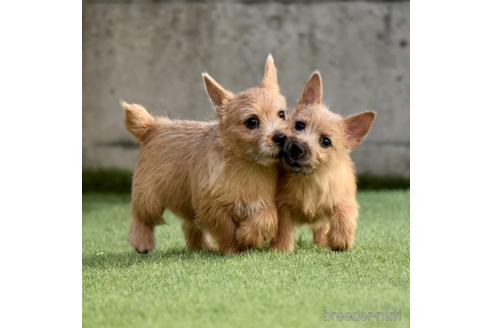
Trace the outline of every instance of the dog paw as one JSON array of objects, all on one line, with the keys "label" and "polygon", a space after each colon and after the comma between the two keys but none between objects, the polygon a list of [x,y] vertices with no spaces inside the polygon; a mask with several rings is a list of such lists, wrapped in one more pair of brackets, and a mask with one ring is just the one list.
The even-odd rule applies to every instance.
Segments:
[{"label": "dog paw", "polygon": [[154,243],[151,243],[141,242],[134,245],[133,245],[136,252],[137,252],[140,254],[147,254],[152,251],[153,251],[155,247]]},{"label": "dog paw", "polygon": [[266,241],[268,236],[266,236],[262,233],[253,229],[252,229],[250,225],[241,225],[236,231],[235,237],[240,249],[245,249],[261,247]]},{"label": "dog paw", "polygon": [[353,245],[354,241],[354,237],[352,236],[348,236],[332,235],[328,234],[328,240],[327,238],[328,246],[329,248],[334,251],[344,251],[350,249]]},{"label": "dog paw", "polygon": [[219,248],[218,251],[223,254],[229,255],[233,255],[241,253],[240,252],[240,250],[238,248],[234,247],[229,247],[227,248]]},{"label": "dog paw", "polygon": [[216,251],[217,249],[215,245],[209,240],[205,238],[204,238],[201,243],[200,248],[201,250],[206,251]]},{"label": "dog paw", "polygon": [[280,242],[272,241],[271,246],[270,244],[270,249],[274,251],[281,252],[290,253],[294,251],[294,243],[284,242]]},{"label": "dog paw", "polygon": [[136,249],[134,250],[140,254],[147,254],[149,253],[150,249],[144,249],[134,248]]},{"label": "dog paw", "polygon": [[153,234],[147,235],[140,235],[130,234],[129,239],[130,244],[132,245],[135,250],[136,251],[141,254],[147,254],[155,249],[155,242]]}]

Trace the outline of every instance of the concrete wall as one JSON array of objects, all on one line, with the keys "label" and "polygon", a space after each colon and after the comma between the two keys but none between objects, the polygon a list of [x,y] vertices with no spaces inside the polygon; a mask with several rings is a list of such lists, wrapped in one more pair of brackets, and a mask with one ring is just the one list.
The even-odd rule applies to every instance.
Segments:
[{"label": "concrete wall", "polygon": [[409,176],[409,3],[404,1],[282,1],[278,2],[242,1],[93,1],[84,1],[83,36],[83,168],[134,168],[138,150],[124,127],[123,114],[119,106],[119,99],[141,103],[156,114],[166,114],[173,118],[200,119],[213,119],[212,109],[202,85],[200,72],[207,71],[227,88],[237,91],[257,84],[260,80],[266,55],[271,52],[276,60],[281,88],[291,106],[295,104],[305,82],[314,69],[320,70],[324,79],[326,97],[333,111],[346,114],[372,109],[379,113],[377,121],[368,139],[353,155],[360,173]]}]

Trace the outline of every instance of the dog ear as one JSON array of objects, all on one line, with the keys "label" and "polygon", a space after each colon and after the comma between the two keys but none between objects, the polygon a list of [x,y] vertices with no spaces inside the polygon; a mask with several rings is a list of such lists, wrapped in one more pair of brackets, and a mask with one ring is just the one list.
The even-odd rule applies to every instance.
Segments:
[{"label": "dog ear", "polygon": [[204,82],[205,88],[213,104],[217,107],[221,107],[226,102],[231,100],[234,96],[234,94],[224,88],[216,81],[212,77],[206,73],[203,73],[202,75]]},{"label": "dog ear", "polygon": [[311,76],[309,80],[306,84],[304,88],[303,93],[299,102],[301,104],[306,105],[321,104],[323,101],[323,86],[321,76],[319,72],[315,70]]},{"label": "dog ear", "polygon": [[350,149],[355,149],[361,142],[368,133],[376,116],[376,112],[365,112],[353,115],[344,119],[345,132],[347,143],[347,147]]},{"label": "dog ear", "polygon": [[266,60],[263,79],[262,82],[262,86],[265,88],[275,91],[279,91],[277,72],[276,65],[275,67],[274,60],[271,54],[269,54]]}]

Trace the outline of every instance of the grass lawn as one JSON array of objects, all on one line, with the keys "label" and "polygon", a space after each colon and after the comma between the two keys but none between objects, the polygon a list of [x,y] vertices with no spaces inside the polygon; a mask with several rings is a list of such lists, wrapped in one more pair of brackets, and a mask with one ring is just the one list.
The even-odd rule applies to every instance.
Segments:
[{"label": "grass lawn", "polygon": [[[83,194],[83,327],[167,327],[171,326],[224,327],[408,327],[409,321],[409,191],[359,192],[361,212],[356,244],[353,250],[341,253],[333,252],[313,246],[310,230],[302,228],[297,233],[297,251],[292,254],[276,254],[262,249],[235,256],[224,256],[211,253],[186,251],[178,220],[169,213],[165,214],[168,225],[157,227],[157,250],[150,255],[140,255],[132,250],[126,239],[130,221],[128,196],[100,194]],[[331,311],[402,311],[402,321],[324,321],[324,309]]]}]

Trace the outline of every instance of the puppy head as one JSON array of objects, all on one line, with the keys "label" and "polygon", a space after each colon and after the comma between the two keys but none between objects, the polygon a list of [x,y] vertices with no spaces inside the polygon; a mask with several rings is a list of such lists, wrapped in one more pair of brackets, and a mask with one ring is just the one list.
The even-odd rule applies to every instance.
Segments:
[{"label": "puppy head", "polygon": [[216,110],[219,120],[223,145],[229,152],[254,161],[259,164],[266,166],[271,166],[276,162],[286,139],[287,125],[286,120],[286,100],[280,93],[277,78],[277,72],[273,58],[269,55],[266,62],[263,80],[260,86],[251,88],[235,94],[225,89],[217,82],[207,74],[203,75],[206,90]]},{"label": "puppy head", "polygon": [[308,175],[314,172],[320,167],[326,167],[340,159],[345,154],[358,146],[369,131],[376,114],[372,112],[365,112],[345,118],[330,111],[323,101],[323,87],[320,73],[315,71],[305,86],[302,95],[297,105],[291,119],[290,135],[284,146],[282,161],[285,167],[289,170]]}]

